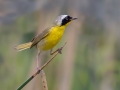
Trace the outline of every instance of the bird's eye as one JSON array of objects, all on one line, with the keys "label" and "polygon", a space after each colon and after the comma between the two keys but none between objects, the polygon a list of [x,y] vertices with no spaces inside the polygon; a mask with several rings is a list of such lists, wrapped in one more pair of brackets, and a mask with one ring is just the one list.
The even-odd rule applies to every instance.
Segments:
[{"label": "bird's eye", "polygon": [[69,18],[67,17],[64,19],[69,20]]},{"label": "bird's eye", "polygon": [[64,19],[69,20],[71,20],[72,17],[68,16]]}]

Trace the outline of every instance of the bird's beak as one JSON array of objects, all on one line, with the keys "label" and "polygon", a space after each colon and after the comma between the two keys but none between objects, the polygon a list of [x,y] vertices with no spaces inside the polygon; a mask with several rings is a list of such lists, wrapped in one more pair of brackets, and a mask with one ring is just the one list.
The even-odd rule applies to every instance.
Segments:
[{"label": "bird's beak", "polygon": [[72,18],[72,20],[75,20],[79,18],[77,18]]}]

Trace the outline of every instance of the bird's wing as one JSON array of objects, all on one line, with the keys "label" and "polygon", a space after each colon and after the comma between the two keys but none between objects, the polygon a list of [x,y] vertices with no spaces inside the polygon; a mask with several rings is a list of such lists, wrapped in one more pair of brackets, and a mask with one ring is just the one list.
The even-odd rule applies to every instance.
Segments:
[{"label": "bird's wing", "polygon": [[47,36],[48,36],[51,28],[48,28],[43,31],[41,32],[43,33],[41,33],[35,37],[31,40],[32,43],[31,48],[34,46],[43,39]]}]

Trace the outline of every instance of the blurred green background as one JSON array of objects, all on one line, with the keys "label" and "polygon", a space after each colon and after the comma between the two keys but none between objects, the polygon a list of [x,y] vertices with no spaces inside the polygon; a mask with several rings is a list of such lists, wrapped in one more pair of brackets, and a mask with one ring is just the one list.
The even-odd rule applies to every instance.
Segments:
[{"label": "blurred green background", "polygon": [[[62,55],[58,55],[44,70],[46,74],[48,85],[49,90],[120,90],[120,39],[119,41],[120,35],[120,0],[1,0],[0,3],[0,90],[14,90],[36,71],[36,53],[37,53],[35,48],[30,49],[20,52],[15,51],[14,48],[16,45],[30,41],[34,36],[38,34],[43,30],[51,25],[58,15],[67,14],[74,17],[78,17],[79,19],[71,23],[66,30],[64,35],[62,39],[58,45],[54,49],[54,50],[63,45],[67,40],[67,44],[63,50]],[[41,77],[40,75],[37,75],[32,81],[23,88],[23,90],[42,90]],[[45,51],[47,52],[42,53],[40,57],[40,65],[42,65],[50,58],[49,51]]]}]

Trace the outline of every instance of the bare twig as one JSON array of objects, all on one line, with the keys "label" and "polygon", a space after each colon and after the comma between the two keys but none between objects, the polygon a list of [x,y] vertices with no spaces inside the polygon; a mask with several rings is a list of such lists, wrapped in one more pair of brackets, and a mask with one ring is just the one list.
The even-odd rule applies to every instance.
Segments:
[{"label": "bare twig", "polygon": [[[46,62],[41,68],[36,71],[38,72],[36,72],[30,77],[21,85],[16,89],[19,90],[20,90],[33,79],[36,75],[40,73],[42,69],[46,67],[53,59],[59,52],[59,51],[55,53],[53,57]],[[66,44],[66,43],[61,47],[61,51],[63,48]]]},{"label": "bare twig", "polygon": [[48,90],[47,82],[46,77],[46,76],[43,70],[41,72],[42,83],[43,85],[43,90]]}]

